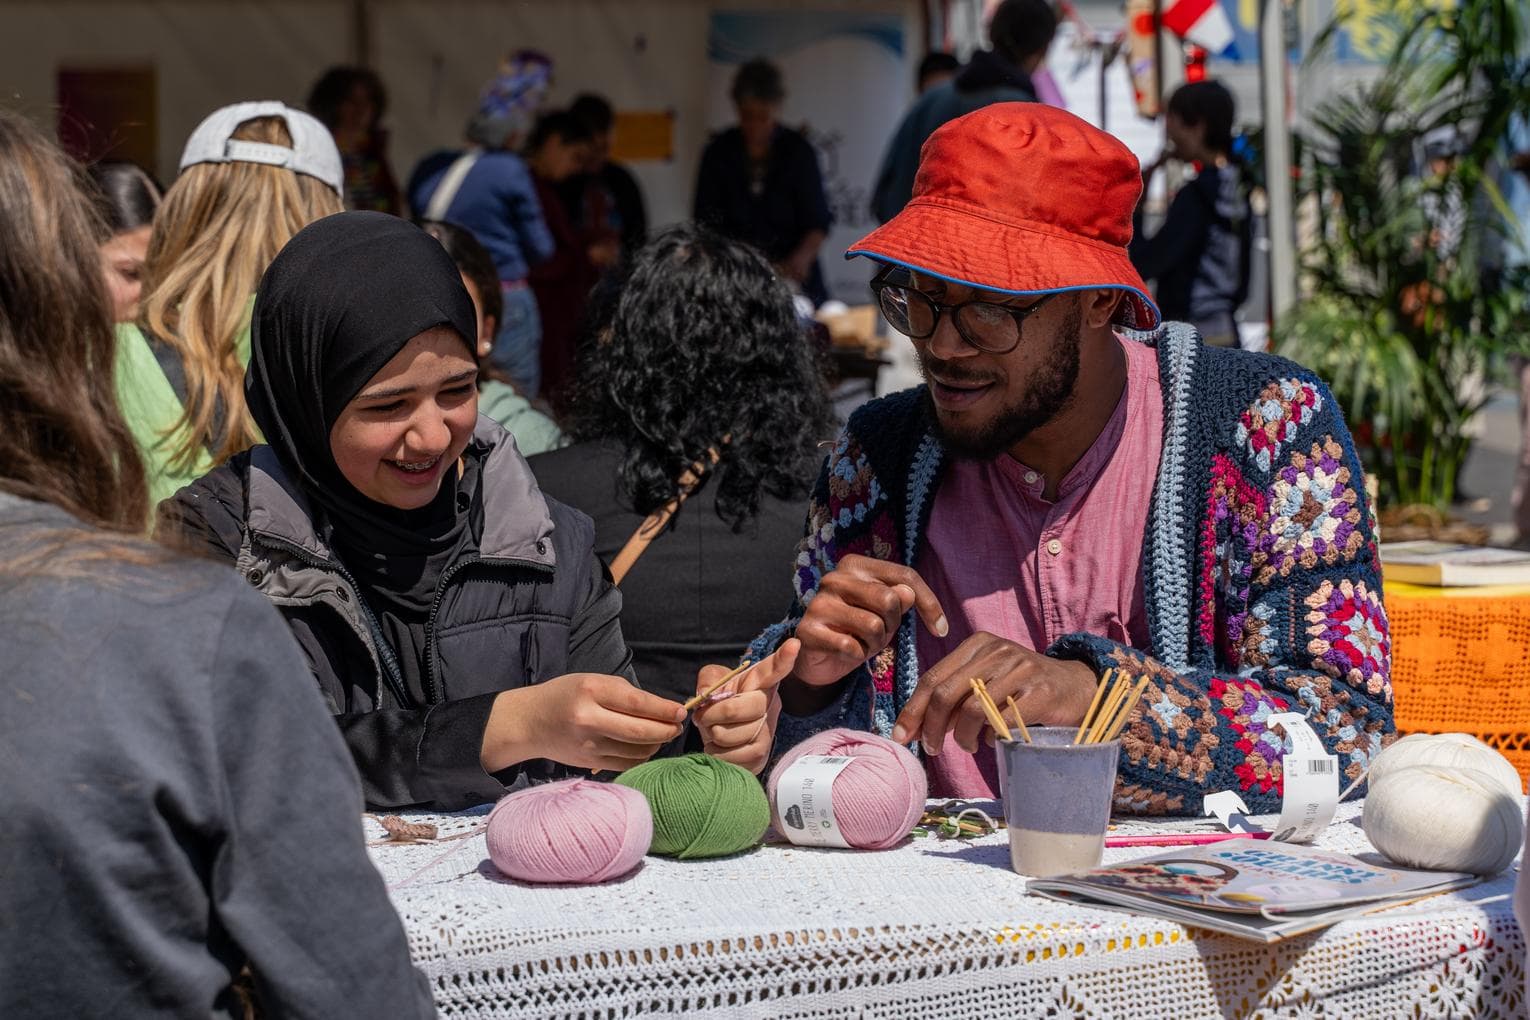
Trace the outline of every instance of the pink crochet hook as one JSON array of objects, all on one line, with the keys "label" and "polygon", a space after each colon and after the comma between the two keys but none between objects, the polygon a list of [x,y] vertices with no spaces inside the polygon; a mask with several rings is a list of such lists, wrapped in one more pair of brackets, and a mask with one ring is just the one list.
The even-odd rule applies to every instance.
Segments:
[{"label": "pink crochet hook", "polygon": [[1132,835],[1107,837],[1104,844],[1108,848],[1117,848],[1142,846],[1155,847],[1192,846],[1205,845],[1233,839],[1267,839],[1271,834],[1267,832],[1250,833],[1236,832],[1219,833]]}]

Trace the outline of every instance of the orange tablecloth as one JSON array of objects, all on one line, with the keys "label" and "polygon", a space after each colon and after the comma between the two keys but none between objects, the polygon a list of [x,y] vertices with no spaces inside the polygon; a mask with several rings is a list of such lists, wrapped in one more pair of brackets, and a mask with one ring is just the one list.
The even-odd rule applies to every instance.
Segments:
[{"label": "orange tablecloth", "polygon": [[1396,725],[1401,732],[1465,732],[1479,737],[1505,754],[1525,778],[1530,778],[1530,586],[1471,588],[1435,588],[1388,582],[1385,593],[1393,646],[1393,677]]}]

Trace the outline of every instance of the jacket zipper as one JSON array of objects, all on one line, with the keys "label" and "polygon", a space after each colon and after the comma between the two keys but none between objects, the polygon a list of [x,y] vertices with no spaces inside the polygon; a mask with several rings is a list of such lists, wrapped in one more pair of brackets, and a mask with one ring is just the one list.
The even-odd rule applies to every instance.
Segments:
[{"label": "jacket zipper", "polygon": [[[438,648],[435,632],[435,625],[448,583],[462,570],[471,565],[486,562],[480,555],[474,555],[451,565],[440,579],[426,624],[426,635],[427,651],[423,687],[427,703],[435,704],[439,694],[436,688],[436,663]],[[547,572],[547,565],[527,560],[496,558],[491,562],[508,566],[523,567]]]},{"label": "jacket zipper", "polygon": [[[293,544],[277,539],[265,539],[267,544],[282,548],[310,566],[337,574],[349,585],[368,626],[372,645],[380,665],[383,678],[402,707],[417,707],[413,699],[409,696],[395,655],[383,637],[380,625],[361,593],[360,587],[345,566],[337,560],[326,561]],[[438,587],[437,606],[440,600],[440,591]]]}]

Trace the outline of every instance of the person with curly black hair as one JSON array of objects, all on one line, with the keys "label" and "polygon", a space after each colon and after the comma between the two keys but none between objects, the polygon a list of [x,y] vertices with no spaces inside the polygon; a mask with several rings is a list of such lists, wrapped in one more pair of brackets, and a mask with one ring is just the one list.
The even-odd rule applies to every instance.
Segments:
[{"label": "person with curly black hair", "polygon": [[[665,230],[597,292],[569,425],[575,446],[529,458],[542,490],[594,518],[596,553],[618,573],[624,598],[620,623],[643,688],[665,697],[690,697],[699,665],[738,653],[763,626],[777,618],[790,593],[778,574],[781,561],[794,556],[802,525],[802,503],[821,457],[817,444],[831,433],[829,404],[815,347],[794,313],[790,292],[757,250],[700,226],[682,225]],[[681,500],[651,536],[651,544],[633,566],[619,555],[646,520]]]}]

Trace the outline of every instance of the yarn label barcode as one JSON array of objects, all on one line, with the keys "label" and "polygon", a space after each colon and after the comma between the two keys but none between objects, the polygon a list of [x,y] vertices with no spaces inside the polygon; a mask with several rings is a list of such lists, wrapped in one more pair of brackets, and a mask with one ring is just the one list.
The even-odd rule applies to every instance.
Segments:
[{"label": "yarn label barcode", "polygon": [[1293,842],[1308,842],[1328,826],[1336,811],[1339,799],[1337,757],[1331,754],[1303,715],[1291,712],[1272,714],[1266,721],[1267,726],[1278,727],[1290,744],[1281,761],[1284,780],[1280,815],[1273,831],[1273,840]]},{"label": "yarn label barcode", "polygon": [[848,848],[850,844],[844,839],[835,817],[832,791],[834,780],[854,759],[848,756],[804,755],[792,763],[781,776],[776,788],[777,798],[776,804],[785,837],[795,845]]}]

